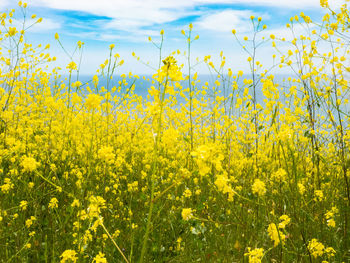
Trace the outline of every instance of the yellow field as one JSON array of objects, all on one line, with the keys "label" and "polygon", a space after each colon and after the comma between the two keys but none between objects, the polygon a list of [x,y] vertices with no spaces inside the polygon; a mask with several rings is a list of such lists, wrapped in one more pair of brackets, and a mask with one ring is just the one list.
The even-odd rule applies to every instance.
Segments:
[{"label": "yellow field", "polygon": [[[1,154],[0,189],[0,262],[283,262],[350,262],[350,202],[349,113],[348,108],[349,90],[349,8],[345,5],[340,11],[327,13],[323,18],[323,24],[318,24],[303,14],[292,18],[287,26],[291,31],[298,24],[304,25],[305,31],[290,41],[271,36],[261,40],[265,28],[260,18],[252,17],[254,38],[236,39],[250,55],[251,79],[245,79],[242,71],[235,73],[225,67],[226,58],[220,53],[221,64],[215,65],[208,56],[203,59],[217,78],[214,83],[201,83],[192,65],[179,65],[177,52],[159,58],[160,67],[153,76],[148,98],[134,94],[136,74],[122,75],[118,86],[106,85],[102,88],[98,79],[111,79],[121,73],[116,69],[124,63],[111,44],[109,57],[89,83],[82,83],[77,78],[80,66],[77,60],[67,64],[68,81],[61,82],[56,67],[52,72],[45,68],[46,64],[54,65],[56,59],[48,54],[48,46],[35,47],[24,42],[24,32],[12,25],[11,18],[14,12],[2,14],[0,96],[0,150]],[[274,64],[264,67],[255,57],[260,41],[271,42],[275,57]],[[290,69],[290,77],[280,86],[271,72],[281,67]],[[191,25],[184,34],[188,42],[187,57],[196,38]],[[279,44],[289,45],[288,52],[280,51]],[[263,102],[258,103],[258,92],[263,95]],[[18,9],[27,9],[26,5],[20,3]],[[81,50],[83,43],[78,41],[77,50]],[[327,2],[321,2],[327,11]],[[57,33],[56,40],[61,43]],[[163,42],[163,30],[160,35]]]}]

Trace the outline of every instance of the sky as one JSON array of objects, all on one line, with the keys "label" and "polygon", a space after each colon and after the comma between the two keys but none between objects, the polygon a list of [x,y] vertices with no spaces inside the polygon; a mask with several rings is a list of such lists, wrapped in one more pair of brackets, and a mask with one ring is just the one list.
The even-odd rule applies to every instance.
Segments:
[{"label": "sky", "polygon": [[[289,35],[285,26],[289,19],[302,11],[316,21],[320,20],[325,11],[319,5],[319,0],[97,0],[28,0],[27,14],[29,25],[31,13],[43,18],[43,22],[30,28],[27,33],[27,41],[36,44],[51,44],[50,54],[57,57],[57,64],[63,68],[70,62],[70,58],[66,55],[53,36],[57,32],[64,47],[70,54],[74,51],[77,41],[85,42],[81,70],[82,74],[94,74],[100,65],[109,55],[109,44],[115,44],[115,49],[126,62],[119,70],[122,74],[131,71],[136,74],[152,74],[159,61],[159,51],[148,39],[149,35],[156,44],[160,41],[160,31],[164,30],[164,42],[162,54],[166,56],[177,50],[184,51],[188,48],[186,38],[181,33],[182,28],[187,32],[189,23],[193,24],[193,35],[199,35],[199,39],[192,43],[192,56],[194,65],[197,57],[200,61],[207,55],[211,55],[213,62],[218,64],[220,51],[226,56],[228,66],[235,70],[241,69],[245,71],[249,69],[245,54],[237,43],[232,33],[232,29],[236,29],[238,38],[251,34],[252,30],[251,15],[262,18],[262,23],[267,25],[266,36],[272,33],[282,37]],[[264,63],[270,63],[272,53],[271,44],[263,45],[256,56]],[[17,0],[0,0],[0,11],[7,11],[13,8],[17,8]],[[206,74],[208,70],[204,63],[200,63],[195,70],[202,74]],[[146,66],[132,56],[133,52],[152,67]],[[339,6],[342,0],[329,0],[330,5]],[[17,11],[17,18],[21,18],[21,13]]]}]

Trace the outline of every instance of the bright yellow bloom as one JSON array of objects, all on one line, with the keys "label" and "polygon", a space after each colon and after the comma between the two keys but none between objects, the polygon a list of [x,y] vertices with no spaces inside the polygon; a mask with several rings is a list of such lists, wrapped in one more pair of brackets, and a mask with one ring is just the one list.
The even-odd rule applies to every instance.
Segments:
[{"label": "bright yellow bloom", "polygon": [[58,202],[57,197],[56,199],[55,197],[51,199],[49,203],[48,207],[53,209],[54,208],[58,208]]},{"label": "bright yellow bloom", "polygon": [[71,61],[67,66],[66,68],[70,71],[68,72],[72,72],[73,70],[77,70],[77,64],[73,61]]},{"label": "bright yellow bloom", "polygon": [[68,249],[70,250],[66,250],[60,255],[61,259],[60,263],[63,263],[68,262],[66,263],[74,262],[74,263],[79,259],[76,257],[77,253],[73,250]]},{"label": "bright yellow bloom", "polygon": [[251,248],[248,248],[248,252],[243,255],[250,257],[249,258],[249,263],[261,263],[261,261],[264,255],[264,249],[262,248],[258,248],[251,250]]},{"label": "bright yellow bloom", "polygon": [[269,225],[267,231],[269,236],[274,243],[274,247],[278,246],[278,245],[282,240],[282,244],[284,244],[285,239],[285,235],[276,227],[276,224],[272,223],[270,224]]},{"label": "bright yellow bloom", "polygon": [[312,239],[308,244],[308,248],[312,256],[316,258],[323,255],[324,253],[325,246],[321,243],[316,239]]},{"label": "bright yellow bloom", "polygon": [[18,32],[16,28],[14,27],[9,27],[9,28],[8,32],[9,36],[13,36]]},{"label": "bright yellow bloom", "polygon": [[29,220],[28,218],[25,223],[28,229],[30,226],[32,226],[33,222],[37,219],[35,218],[37,217],[31,216]]},{"label": "bright yellow bloom", "polygon": [[328,7],[328,0],[320,0],[320,3],[321,7]]},{"label": "bright yellow bloom", "polygon": [[315,201],[323,201],[324,197],[323,191],[321,190],[315,190]]},{"label": "bright yellow bloom", "polygon": [[24,200],[20,202],[20,207],[23,211],[27,209],[28,202]]},{"label": "bright yellow bloom", "polygon": [[115,154],[113,152],[113,147],[108,146],[104,146],[106,147],[102,147],[99,151],[98,149],[98,155],[100,159],[106,162],[109,162],[114,160],[115,156]]},{"label": "bright yellow bloom", "polygon": [[265,195],[266,191],[265,183],[259,179],[255,179],[255,180],[252,186],[252,192],[256,194],[261,197]]},{"label": "bright yellow bloom", "polygon": [[289,216],[287,215],[282,215],[282,217],[281,215],[279,219],[281,220],[281,221],[278,226],[280,229],[284,229],[286,226],[287,225],[289,224],[291,220]]},{"label": "bright yellow bloom", "polygon": [[21,163],[21,167],[22,165],[24,171],[28,172],[32,172],[38,168],[39,164],[35,159],[31,157],[25,156],[22,161]]},{"label": "bright yellow bloom", "polygon": [[190,208],[183,208],[182,211],[181,215],[182,215],[183,220],[187,221],[191,219],[193,217],[192,213],[192,209]]},{"label": "bright yellow bloom", "polygon": [[324,250],[325,252],[328,256],[329,257],[333,257],[336,253],[336,252],[332,247],[328,247]]},{"label": "bright yellow bloom", "polygon": [[98,252],[100,253],[94,257],[96,258],[93,259],[93,262],[98,263],[107,263],[107,259],[106,259],[104,254],[102,252]]},{"label": "bright yellow bloom", "polygon": [[103,97],[99,95],[95,94],[89,94],[86,99],[85,102],[85,106],[86,106],[88,110],[96,109],[100,104],[103,99]]}]

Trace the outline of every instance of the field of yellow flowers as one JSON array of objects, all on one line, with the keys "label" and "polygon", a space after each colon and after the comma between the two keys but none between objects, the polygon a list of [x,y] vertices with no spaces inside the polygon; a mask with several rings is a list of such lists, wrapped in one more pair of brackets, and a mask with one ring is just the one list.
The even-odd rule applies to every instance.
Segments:
[{"label": "field of yellow flowers", "polygon": [[[350,191],[349,74],[350,17],[347,5],[336,11],[331,10],[325,0],[321,4],[328,12],[316,23],[303,13],[291,18],[287,27],[293,32],[295,26],[301,24],[305,31],[289,41],[272,36],[261,38],[266,28],[260,18],[251,17],[254,38],[239,39],[234,29],[233,35],[249,55],[250,78],[244,78],[243,72],[235,73],[225,67],[226,56],[220,54],[221,64],[215,65],[207,55],[203,61],[217,77],[215,83],[202,83],[190,63],[191,45],[198,37],[193,35],[192,25],[182,33],[188,43],[188,65],[179,65],[176,52],[159,58],[159,68],[152,78],[147,98],[134,93],[139,77],[132,74],[122,75],[118,85],[113,87],[110,80],[120,74],[117,68],[124,63],[111,44],[110,56],[87,84],[79,81],[79,62],[72,60],[66,67],[67,81],[63,81],[57,68],[48,71],[46,64],[54,65],[56,59],[50,56],[47,46],[33,46],[25,42],[25,27],[17,28],[11,25],[15,10],[1,14],[0,127],[0,262],[289,262],[350,262]],[[273,65],[266,67],[256,60],[255,54],[261,41],[270,42],[275,53]],[[290,74],[283,83],[277,83],[272,73],[280,68],[289,68]],[[33,15],[26,23],[41,23]],[[18,9],[27,12],[26,4],[20,2]],[[280,51],[279,44],[290,47],[287,52]],[[108,80],[104,87],[99,84],[103,78]],[[263,98],[259,104],[257,97],[260,93]],[[161,43],[154,42],[161,52]],[[78,41],[77,50],[84,44]],[[57,33],[56,42],[61,43]],[[163,42],[163,30],[160,35]]]}]

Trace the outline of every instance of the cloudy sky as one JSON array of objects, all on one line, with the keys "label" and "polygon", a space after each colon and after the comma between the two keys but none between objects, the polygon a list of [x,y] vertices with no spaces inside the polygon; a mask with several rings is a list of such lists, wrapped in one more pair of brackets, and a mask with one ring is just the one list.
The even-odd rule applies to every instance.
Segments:
[{"label": "cloudy sky", "polygon": [[[263,23],[267,25],[268,33],[287,34],[285,24],[289,22],[289,18],[302,11],[316,21],[320,19],[324,11],[319,6],[319,0],[173,0],[30,0],[27,7],[28,17],[33,13],[43,18],[43,22],[29,30],[28,40],[35,43],[51,44],[51,54],[58,56],[58,63],[64,64],[70,62],[53,37],[57,31],[60,38],[67,51],[72,52],[78,40],[85,42],[82,70],[85,74],[93,74],[98,67],[108,56],[108,48],[111,43],[116,44],[116,50],[126,62],[121,71],[137,73],[152,73],[152,70],[141,63],[131,56],[132,51],[151,65],[157,65],[158,50],[147,40],[150,35],[156,43],[160,39],[159,31],[165,29],[164,56],[177,49],[186,50],[186,39],[181,33],[182,29],[187,30],[189,23],[193,23],[194,35],[199,35],[200,39],[193,43],[193,57],[201,59],[206,55],[212,55],[214,62],[218,59],[220,51],[223,50],[229,65],[232,69],[248,68],[244,55],[235,40],[231,32],[234,27],[241,38],[251,32],[251,25],[250,16],[262,17]],[[5,11],[17,7],[16,0],[0,0],[0,10]],[[266,51],[270,47],[261,47],[261,61],[267,61],[272,54]],[[200,65],[197,70],[201,73],[205,73],[205,67]],[[339,4],[339,0],[329,0],[330,4]],[[19,11],[16,17],[20,17]]]}]

